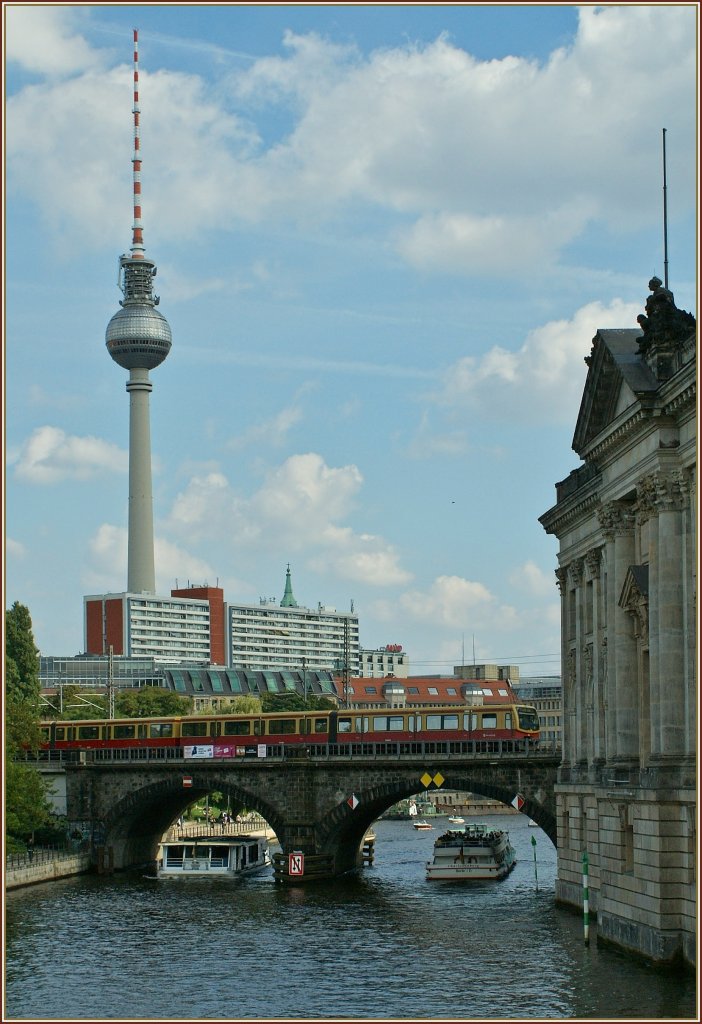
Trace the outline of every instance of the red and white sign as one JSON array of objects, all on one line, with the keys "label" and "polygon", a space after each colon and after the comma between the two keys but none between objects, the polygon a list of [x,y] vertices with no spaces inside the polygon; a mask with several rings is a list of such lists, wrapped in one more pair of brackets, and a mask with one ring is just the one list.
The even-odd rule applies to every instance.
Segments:
[{"label": "red and white sign", "polygon": [[524,805],[525,801],[521,794],[517,794],[511,802],[511,805],[520,811]]},{"label": "red and white sign", "polygon": [[304,854],[298,851],[289,854],[289,862],[288,871],[290,876],[302,876],[304,873]]},{"label": "red and white sign", "polygon": [[355,810],[359,803],[359,799],[353,793],[350,798],[347,800],[347,804],[351,807],[352,810]]},{"label": "red and white sign", "polygon": [[183,779],[183,787],[192,787],[193,781],[192,777],[190,776],[184,776]]}]

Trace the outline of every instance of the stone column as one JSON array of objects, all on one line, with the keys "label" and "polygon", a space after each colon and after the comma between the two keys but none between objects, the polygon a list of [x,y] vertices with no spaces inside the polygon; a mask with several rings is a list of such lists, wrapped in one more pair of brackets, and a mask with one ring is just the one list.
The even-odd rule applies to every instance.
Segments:
[{"label": "stone column", "polygon": [[601,507],[597,513],[603,537],[605,541],[604,557],[606,598],[606,620],[603,624],[604,635],[602,641],[600,676],[601,687],[600,691],[604,736],[604,747],[603,754],[605,761],[611,761],[616,750],[616,741],[617,709],[615,684],[616,678],[613,610],[616,606],[614,565],[615,537],[615,526],[617,519],[617,510],[616,503],[610,502]]},{"label": "stone column", "polygon": [[561,660],[562,682],[561,735],[562,757],[563,764],[568,762],[569,742],[569,721],[567,712],[569,696],[568,681],[569,655],[567,618],[568,614],[568,606],[567,602],[568,592],[567,586],[568,572],[567,567],[559,567],[555,573],[561,601]]},{"label": "stone column", "polygon": [[592,594],[593,599],[592,618],[592,646],[589,654],[590,662],[590,677],[587,694],[588,722],[588,762],[602,763],[603,755],[602,688],[601,672],[603,667],[600,646],[601,613],[600,602],[602,548],[596,548],[587,553],[585,561],[588,574],[593,583]]},{"label": "stone column", "polygon": [[685,753],[686,724],[684,720],[685,686],[685,639],[683,633],[683,540],[682,531],[683,483],[679,473],[665,474],[655,474],[657,518],[657,537],[657,558],[651,561],[649,582],[650,604],[655,607],[655,615],[650,615],[656,627],[656,688],[652,690],[652,756],[678,757]]},{"label": "stone column", "polygon": [[614,667],[614,674],[610,670],[609,678],[614,687],[616,707],[614,746],[608,749],[608,754],[616,762],[631,765],[638,759],[638,713],[637,709],[638,677],[637,647],[630,616],[620,605],[619,601],[629,568],[635,562],[634,513],[630,504],[621,502],[610,502],[602,511],[600,522],[604,520],[614,536],[613,559],[609,562],[610,546],[608,542],[608,576],[613,575],[613,587],[610,591],[611,600],[608,604],[609,625],[614,627],[608,630],[609,640],[608,649],[614,648],[610,668]]},{"label": "stone column", "polygon": [[584,635],[583,609],[584,605],[582,588],[584,559],[576,559],[569,565],[569,582],[575,593],[575,636],[570,638],[574,641],[572,676],[571,705],[570,709],[571,719],[571,760],[573,764],[584,761],[587,753],[583,747],[583,720],[585,716],[584,693],[583,639]]}]

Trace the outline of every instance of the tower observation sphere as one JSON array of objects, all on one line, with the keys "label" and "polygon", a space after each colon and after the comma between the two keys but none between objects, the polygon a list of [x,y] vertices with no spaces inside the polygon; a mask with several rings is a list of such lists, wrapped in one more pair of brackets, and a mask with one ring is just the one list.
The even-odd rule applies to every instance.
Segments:
[{"label": "tower observation sphere", "polygon": [[171,330],[167,320],[155,307],[159,300],[153,293],[153,279],[156,273],[155,263],[147,259],[122,256],[120,260],[121,285],[125,297],[120,303],[122,307],[109,321],[106,331],[106,346],[113,360],[126,369],[140,368],[148,370],[160,365],[169,353],[172,343]]}]

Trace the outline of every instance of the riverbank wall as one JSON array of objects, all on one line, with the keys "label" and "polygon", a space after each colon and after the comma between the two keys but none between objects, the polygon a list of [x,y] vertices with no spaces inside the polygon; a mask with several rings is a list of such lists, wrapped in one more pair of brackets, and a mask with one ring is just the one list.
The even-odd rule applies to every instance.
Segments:
[{"label": "riverbank wall", "polygon": [[5,889],[10,890],[80,874],[85,873],[91,870],[91,856],[89,852],[68,852],[44,858],[38,851],[34,856],[21,859],[12,863],[6,863],[5,878]]}]

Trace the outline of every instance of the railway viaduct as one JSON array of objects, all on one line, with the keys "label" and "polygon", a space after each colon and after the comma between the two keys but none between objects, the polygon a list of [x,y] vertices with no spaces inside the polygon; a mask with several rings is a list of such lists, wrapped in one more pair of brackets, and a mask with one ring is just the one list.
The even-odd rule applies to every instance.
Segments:
[{"label": "railway viaduct", "polygon": [[[556,845],[556,801],[554,793],[559,754],[521,754],[402,756],[270,758],[219,760],[96,762],[66,766],[66,813],[71,825],[89,829],[95,852],[117,870],[154,863],[160,838],[189,804],[215,790],[228,796],[233,809],[245,808],[257,811],[274,830],[284,855],[297,850],[305,854],[305,875],[308,879],[340,875],[359,866],[363,837],[370,825],[387,809],[403,798],[437,787],[471,792],[509,804],[519,795],[525,800],[520,809],[538,823]],[[280,861],[278,878],[286,881],[287,861],[287,855]]]}]

